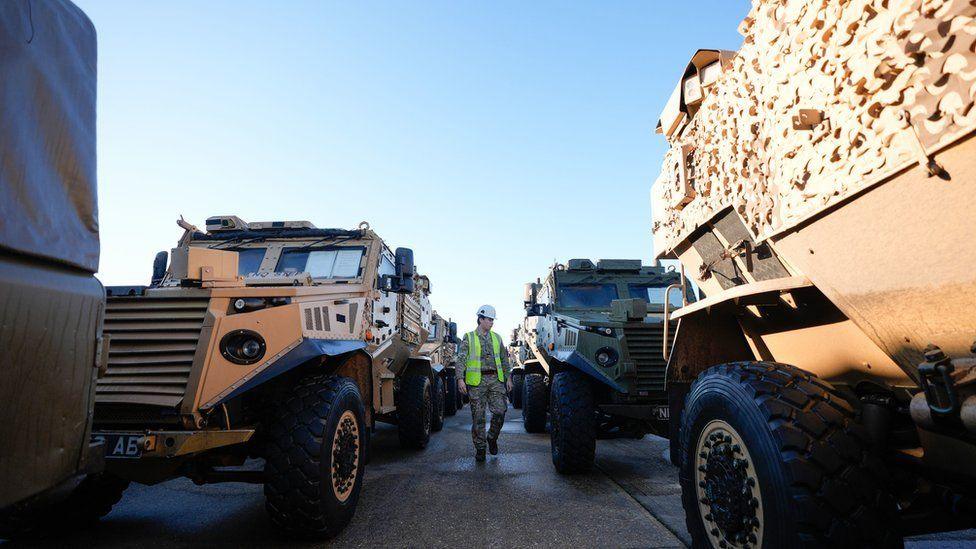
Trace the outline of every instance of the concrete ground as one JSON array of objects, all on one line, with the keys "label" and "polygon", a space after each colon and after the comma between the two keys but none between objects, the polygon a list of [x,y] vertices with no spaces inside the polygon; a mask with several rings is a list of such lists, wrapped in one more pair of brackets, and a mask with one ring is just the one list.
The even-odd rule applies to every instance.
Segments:
[{"label": "concrete ground", "polygon": [[[355,517],[347,529],[330,543],[308,544],[326,547],[679,547],[689,544],[675,471],[667,461],[667,441],[657,438],[599,441],[597,467],[591,474],[571,477],[557,476],[550,462],[548,434],[529,435],[523,431],[520,410],[510,410],[500,444],[502,453],[483,464],[475,464],[470,439],[470,414],[467,406],[457,416],[447,419],[444,430],[433,435],[427,450],[414,452],[398,448],[395,427],[382,426],[373,439],[372,455]],[[276,537],[265,514],[262,488],[258,485],[232,484],[197,486],[182,478],[153,487],[132,485],[116,508],[94,529],[68,538],[49,541],[48,545],[96,547],[172,547],[203,544],[212,545],[294,546]],[[976,547],[976,530],[910,539],[908,547]]]}]

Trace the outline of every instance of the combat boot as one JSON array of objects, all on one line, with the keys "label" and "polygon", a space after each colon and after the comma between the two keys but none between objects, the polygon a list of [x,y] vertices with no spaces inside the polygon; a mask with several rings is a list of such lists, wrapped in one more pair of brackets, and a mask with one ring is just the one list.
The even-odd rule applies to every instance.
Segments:
[{"label": "combat boot", "polygon": [[493,438],[489,437],[487,440],[488,448],[489,452],[493,455],[497,455],[498,451],[497,438]]},{"label": "combat boot", "polygon": [[486,453],[485,449],[481,448],[483,449],[476,449],[475,461],[479,462],[484,462],[486,459]]}]

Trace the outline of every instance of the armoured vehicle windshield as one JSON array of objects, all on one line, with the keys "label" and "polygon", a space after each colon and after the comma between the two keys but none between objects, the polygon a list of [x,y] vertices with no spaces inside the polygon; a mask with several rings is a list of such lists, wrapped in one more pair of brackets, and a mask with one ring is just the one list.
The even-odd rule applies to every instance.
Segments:
[{"label": "armoured vehicle windshield", "polygon": [[[650,305],[657,306],[663,306],[667,284],[641,283],[629,283],[627,286],[628,298],[643,299]],[[675,292],[671,292],[669,298],[671,308],[678,308],[682,306],[681,294]]]},{"label": "armoured vehicle windshield", "polygon": [[[280,279],[281,283],[289,284],[293,280],[310,280],[313,284],[355,282],[362,279],[371,246],[383,246],[379,258],[378,275],[393,275],[395,271],[392,253],[363,230],[318,229],[306,222],[289,222],[283,227],[270,223],[246,223],[233,217],[208,220],[208,232],[203,233],[191,226],[184,227],[188,231],[181,244],[196,248],[237,252],[237,275],[243,278],[245,284],[268,284]],[[226,224],[215,223],[226,219]]]},{"label": "armoured vehicle windshield", "polygon": [[[662,279],[660,272],[618,272],[591,272],[572,270],[555,272],[556,290],[555,303],[556,309],[578,309],[609,310],[614,299],[641,299],[647,302],[650,310],[663,309],[666,289],[673,281],[669,279]],[[671,292],[669,298],[671,308],[681,307],[682,301],[680,292]]]},{"label": "armoured vehicle windshield", "polygon": [[609,308],[612,300],[619,298],[617,285],[612,283],[602,284],[562,284],[558,286],[557,295],[557,303],[561,306],[567,308]]},{"label": "armoured vehicle windshield", "polygon": [[365,251],[365,247],[354,247],[352,248],[314,248],[310,249],[298,248],[285,248],[282,252],[276,266],[275,271],[286,273],[308,272],[313,278],[324,278],[328,279],[341,278],[357,278],[361,270],[361,263]]}]

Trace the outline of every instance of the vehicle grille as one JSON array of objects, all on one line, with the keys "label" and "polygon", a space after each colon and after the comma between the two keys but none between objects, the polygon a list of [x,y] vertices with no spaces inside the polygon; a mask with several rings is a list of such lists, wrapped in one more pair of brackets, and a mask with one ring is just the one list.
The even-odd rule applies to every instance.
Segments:
[{"label": "vehicle grille", "polygon": [[[624,333],[628,353],[636,368],[635,377],[634,396],[638,397],[657,396],[662,396],[665,388],[666,363],[662,355],[663,323],[652,324],[644,323],[640,325],[629,325],[624,327]],[[669,332],[669,340],[673,342],[675,324]]]},{"label": "vehicle grille", "polygon": [[141,404],[101,402],[96,402],[95,407],[95,423],[98,428],[118,427],[123,428],[134,426],[139,428],[166,427],[180,424],[179,410],[174,406],[158,406]]},{"label": "vehicle grille", "polygon": [[107,374],[98,380],[96,398],[97,404],[114,403],[145,404],[175,408],[182,401],[209,301],[209,296],[198,297],[108,297],[104,331],[111,336]]}]

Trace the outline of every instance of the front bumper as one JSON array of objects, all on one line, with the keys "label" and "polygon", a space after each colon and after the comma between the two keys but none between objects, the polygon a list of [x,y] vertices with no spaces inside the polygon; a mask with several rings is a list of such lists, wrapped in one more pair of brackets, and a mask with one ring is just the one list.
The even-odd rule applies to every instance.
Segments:
[{"label": "front bumper", "polygon": [[250,440],[256,432],[252,429],[238,429],[232,430],[164,431],[160,430],[136,431],[96,431],[92,433],[92,442],[99,442],[103,444],[106,459],[112,460],[121,459],[137,459],[170,458],[197,454],[218,448],[244,443]]}]

